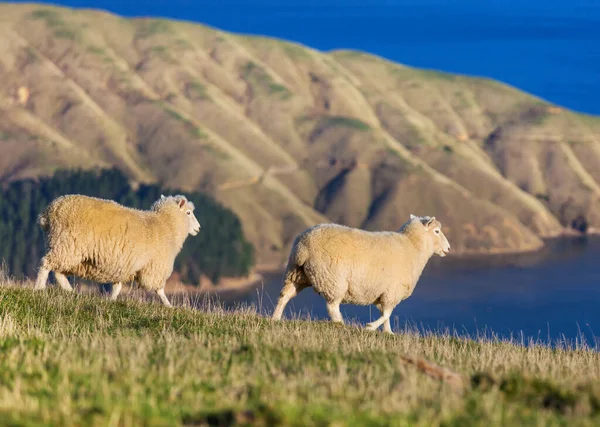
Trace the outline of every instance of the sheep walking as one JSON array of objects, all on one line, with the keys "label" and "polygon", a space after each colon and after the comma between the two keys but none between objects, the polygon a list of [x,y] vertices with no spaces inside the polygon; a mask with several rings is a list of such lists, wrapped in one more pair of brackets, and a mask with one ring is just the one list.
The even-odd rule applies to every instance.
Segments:
[{"label": "sheep walking", "polygon": [[385,332],[391,333],[390,317],[395,306],[411,295],[426,264],[434,253],[444,258],[450,250],[450,244],[441,230],[442,224],[433,217],[418,217],[411,214],[410,219],[396,232],[371,232],[335,224],[320,224],[307,229],[295,239],[284,275],[284,281],[277,305],[272,316],[273,320],[280,320],[287,303],[302,290],[310,286],[326,300],[328,313],[332,321],[343,323],[339,304],[376,305],[382,316],[365,327],[374,331],[382,325]]},{"label": "sheep walking", "polygon": [[147,290],[156,292],[165,306],[172,306],[164,293],[165,282],[173,271],[174,261],[188,235],[196,236],[201,228],[194,214],[194,204],[181,195],[162,197],[146,211],[129,208],[112,201],[80,195],[66,195],[56,199],[48,205],[38,219],[38,223],[47,236],[47,251],[41,261],[35,287],[43,290],[46,286],[49,272],[53,271],[60,287],[65,290],[72,291],[66,275],[72,275],[88,280],[104,283],[113,283],[111,299],[116,300],[123,283],[134,281]]}]

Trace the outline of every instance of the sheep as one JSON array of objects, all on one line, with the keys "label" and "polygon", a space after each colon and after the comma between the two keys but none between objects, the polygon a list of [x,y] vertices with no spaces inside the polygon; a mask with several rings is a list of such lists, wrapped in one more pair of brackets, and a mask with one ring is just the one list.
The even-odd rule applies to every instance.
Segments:
[{"label": "sheep", "polygon": [[450,244],[441,230],[442,224],[432,216],[419,217],[411,214],[409,220],[396,232],[372,232],[336,224],[319,224],[309,228],[297,236],[293,243],[284,276],[284,281],[277,305],[272,315],[273,320],[280,320],[286,304],[302,290],[310,286],[325,299],[329,316],[333,322],[344,324],[339,304],[376,305],[381,314],[380,318],[366,325],[366,330],[377,330],[382,324],[384,332],[391,334],[390,317],[395,306],[411,295],[429,259],[435,254],[443,258],[450,252]]},{"label": "sheep", "polygon": [[49,273],[53,271],[58,284],[63,290],[72,291],[66,275],[72,275],[88,280],[104,283],[112,283],[111,299],[116,300],[124,283],[135,281],[146,290],[156,292],[164,306],[172,306],[164,293],[165,282],[173,271],[174,261],[188,235],[197,236],[201,227],[194,214],[194,204],[181,195],[161,197],[146,211],[129,208],[110,200],[73,194],[61,196],[52,201],[38,218],[38,224],[47,236],[47,251],[41,260],[35,286],[37,290],[45,289]]}]

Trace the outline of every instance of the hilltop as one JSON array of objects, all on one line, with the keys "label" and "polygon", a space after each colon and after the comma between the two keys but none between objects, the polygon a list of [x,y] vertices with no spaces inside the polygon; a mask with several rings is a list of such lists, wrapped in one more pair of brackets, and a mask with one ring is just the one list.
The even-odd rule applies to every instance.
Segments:
[{"label": "hilltop", "polygon": [[[91,294],[67,294],[55,288],[35,293],[28,284],[3,281],[0,286],[0,416],[8,425],[191,425],[214,426],[247,425],[349,426],[432,425],[454,426],[531,425],[596,425],[600,420],[599,353],[590,349],[555,349],[534,345],[524,347],[514,343],[485,340],[474,341],[447,335],[421,335],[408,330],[394,336],[358,329],[356,325],[338,326],[325,322],[298,319],[274,323],[250,306],[226,313],[215,302],[176,297],[172,310],[159,305],[158,301],[144,303],[135,293],[116,302]],[[431,362],[453,371],[457,381],[439,382],[428,368]],[[427,361],[420,368],[406,360]]]},{"label": "hilltop", "polygon": [[570,112],[498,82],[411,68],[358,51],[321,52],[285,41],[231,34],[198,24],[157,19],[125,19],[105,12],[34,5],[0,4],[0,152],[0,183],[51,174],[55,169],[117,166],[134,182],[160,182],[169,187],[209,193],[240,217],[246,237],[256,246],[258,262],[282,263],[296,233],[318,222],[333,221],[368,229],[397,229],[411,213],[435,216],[443,222],[456,253],[492,253],[536,250],[543,245],[542,239],[573,230],[592,232],[600,229],[600,119]]}]

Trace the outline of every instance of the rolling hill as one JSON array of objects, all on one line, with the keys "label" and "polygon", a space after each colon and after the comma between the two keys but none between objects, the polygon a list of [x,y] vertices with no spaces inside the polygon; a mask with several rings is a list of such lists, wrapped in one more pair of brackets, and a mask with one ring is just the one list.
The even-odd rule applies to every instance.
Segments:
[{"label": "rolling hill", "polygon": [[156,19],[125,19],[105,12],[34,5],[0,4],[0,183],[50,174],[58,168],[118,166],[133,182],[161,182],[170,187],[209,193],[240,216],[247,238],[255,245],[259,262],[282,263],[295,235],[308,226],[327,220],[368,229],[397,229],[411,214],[434,215],[442,221],[456,254],[533,251],[543,245],[542,239],[574,229],[592,233],[600,227],[600,118],[576,114],[498,82],[417,69],[355,51],[320,52],[295,44],[267,38],[231,34],[197,24]]}]

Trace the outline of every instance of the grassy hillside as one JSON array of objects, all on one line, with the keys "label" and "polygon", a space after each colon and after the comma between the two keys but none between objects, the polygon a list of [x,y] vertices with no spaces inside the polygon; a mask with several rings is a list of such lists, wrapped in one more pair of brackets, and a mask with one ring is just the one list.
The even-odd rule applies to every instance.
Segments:
[{"label": "grassy hillside", "polygon": [[600,119],[569,112],[498,82],[415,69],[355,51],[319,52],[299,45],[271,39],[230,34],[201,25],[157,19],[126,19],[103,12],[32,5],[0,4],[0,151],[11,154],[0,159],[0,183],[52,173],[57,168],[116,165],[135,181],[162,182],[171,187],[208,192],[241,217],[245,233],[257,249],[259,262],[282,262],[296,233],[319,221],[334,221],[370,229],[397,229],[411,213],[437,216],[448,228],[447,233],[457,253],[490,253],[539,249],[542,237],[557,235],[567,229],[592,231],[600,229]]},{"label": "grassy hillside", "polygon": [[[390,337],[378,332],[368,332],[352,326],[336,326],[329,323],[298,320],[273,323],[250,308],[228,313],[209,301],[175,301],[180,306],[169,310],[156,302],[142,302],[134,295],[116,303],[90,294],[66,294],[54,289],[36,293],[23,284],[3,280],[0,289],[0,417],[3,425],[248,425],[349,426],[408,425],[481,426],[504,425],[590,425],[600,422],[600,354],[587,349],[554,350],[540,346],[523,347],[509,343],[458,339],[450,336],[421,336],[409,332]],[[405,355],[424,358],[459,372],[468,388],[460,392],[405,361]],[[192,309],[189,304],[201,306],[201,310]]]}]

